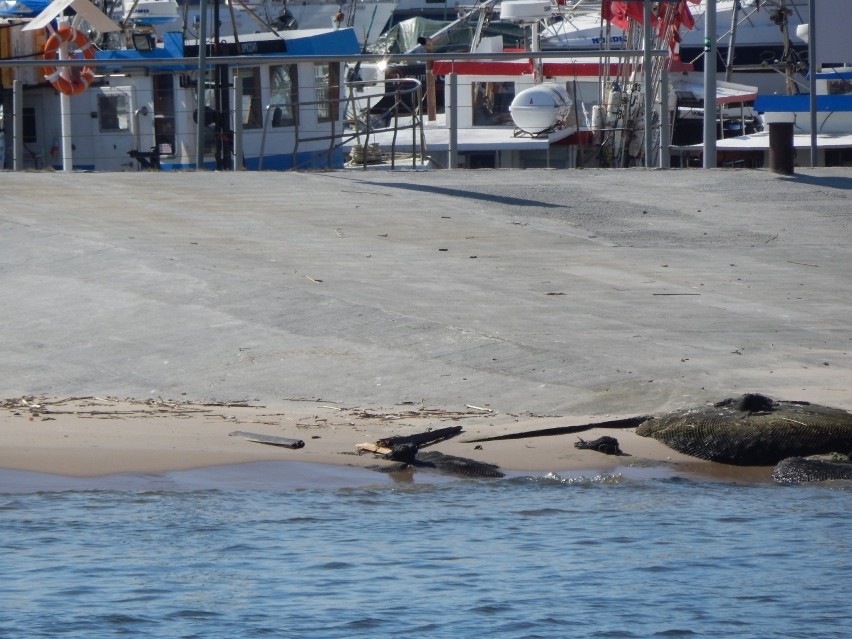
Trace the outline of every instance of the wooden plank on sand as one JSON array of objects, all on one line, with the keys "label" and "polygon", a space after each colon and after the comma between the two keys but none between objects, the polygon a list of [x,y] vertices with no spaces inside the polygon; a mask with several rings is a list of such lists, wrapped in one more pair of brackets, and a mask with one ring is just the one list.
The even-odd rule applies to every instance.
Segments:
[{"label": "wooden plank on sand", "polygon": [[356,445],[356,449],[359,455],[365,452],[372,452],[378,454],[387,456],[391,454],[392,450],[391,448],[383,447],[373,443],[364,443]]}]

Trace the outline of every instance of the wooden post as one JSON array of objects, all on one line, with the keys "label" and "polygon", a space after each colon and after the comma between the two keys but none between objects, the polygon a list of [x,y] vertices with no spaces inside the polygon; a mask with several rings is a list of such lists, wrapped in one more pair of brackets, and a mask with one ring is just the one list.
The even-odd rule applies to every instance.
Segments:
[{"label": "wooden post", "polygon": [[[431,122],[436,120],[436,92],[435,79],[433,71],[433,62],[431,59],[426,61],[426,77],[427,93],[426,97],[427,103],[427,119]],[[426,54],[433,54],[433,44],[431,38],[427,38],[424,45]]]}]

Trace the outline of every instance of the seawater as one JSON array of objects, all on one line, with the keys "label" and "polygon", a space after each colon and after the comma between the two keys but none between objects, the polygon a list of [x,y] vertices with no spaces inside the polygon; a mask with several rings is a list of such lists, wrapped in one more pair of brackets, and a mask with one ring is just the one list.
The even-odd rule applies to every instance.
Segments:
[{"label": "seawater", "polygon": [[398,482],[379,474],[328,475],[314,485],[291,479],[317,469],[261,465],[246,469],[70,481],[26,473],[0,472],[0,637],[371,637],[523,638],[586,637],[780,637],[847,638],[852,630],[849,601],[852,485],[847,484],[791,486],[718,483],[673,476],[517,476],[495,481],[449,480]]}]

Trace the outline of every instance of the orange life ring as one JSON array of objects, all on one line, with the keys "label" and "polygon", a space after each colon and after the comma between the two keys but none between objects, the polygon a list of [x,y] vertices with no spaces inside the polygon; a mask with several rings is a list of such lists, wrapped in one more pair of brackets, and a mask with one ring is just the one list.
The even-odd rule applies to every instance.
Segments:
[{"label": "orange life ring", "polygon": [[[90,67],[50,66],[43,69],[44,75],[54,88],[61,93],[71,96],[81,93],[87,89],[94,79],[94,70]],[[95,50],[93,44],[84,33],[66,25],[62,25],[50,37],[45,44],[43,56],[45,60],[57,60],[61,44],[72,43],[81,54],[83,59],[91,60],[95,58]]]}]

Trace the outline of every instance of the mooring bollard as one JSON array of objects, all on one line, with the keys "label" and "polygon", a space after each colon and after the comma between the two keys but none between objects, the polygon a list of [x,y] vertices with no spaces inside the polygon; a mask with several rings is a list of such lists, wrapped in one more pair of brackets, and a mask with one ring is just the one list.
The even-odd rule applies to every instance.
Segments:
[{"label": "mooring bollard", "polygon": [[794,142],[794,128],[795,117],[793,113],[787,112],[764,113],[764,120],[769,126],[769,168],[774,172],[791,176],[794,172],[795,147]]}]

